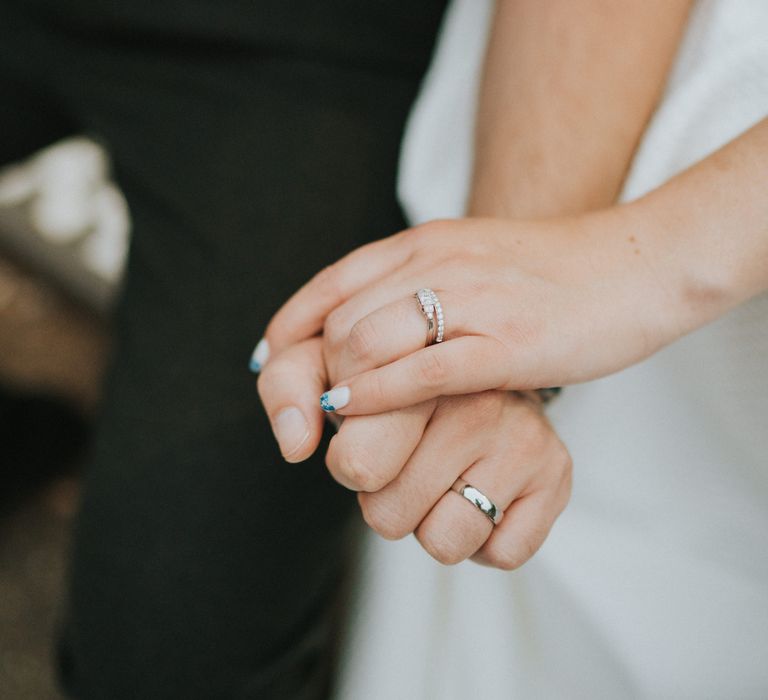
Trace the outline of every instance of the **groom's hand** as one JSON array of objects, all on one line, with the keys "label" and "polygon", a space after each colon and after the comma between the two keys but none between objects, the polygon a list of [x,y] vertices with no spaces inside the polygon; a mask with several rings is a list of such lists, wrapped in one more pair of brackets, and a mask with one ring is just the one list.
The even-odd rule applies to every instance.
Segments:
[{"label": "groom's hand", "polygon": [[258,380],[258,390],[282,454],[288,462],[299,462],[308,458],[316,449],[322,436],[324,415],[317,402],[317,396],[329,385],[323,357],[322,338],[316,337],[290,345],[268,362],[264,361]]},{"label": "groom's hand", "polygon": [[[454,564],[470,557],[480,563],[508,570],[520,566],[538,549],[570,496],[571,462],[568,453],[534,402],[509,392],[485,392],[461,397],[443,398],[389,413],[347,417],[332,440],[325,461],[337,482],[357,492],[364,519],[373,530],[387,539],[397,539],[413,533],[425,550],[441,564]],[[316,402],[317,386],[326,382],[319,337],[292,345],[266,362],[259,381],[259,389],[284,454],[289,461],[302,461],[317,448],[322,428],[322,413]],[[506,514],[496,526],[471,503],[450,489],[457,478],[461,478],[488,496]],[[343,373],[345,363],[331,358],[331,362]]]}]

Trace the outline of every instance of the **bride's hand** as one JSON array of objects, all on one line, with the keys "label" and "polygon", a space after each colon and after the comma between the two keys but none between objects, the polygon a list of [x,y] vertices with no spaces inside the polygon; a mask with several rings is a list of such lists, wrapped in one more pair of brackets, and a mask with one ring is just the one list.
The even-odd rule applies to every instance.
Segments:
[{"label": "bride's hand", "polygon": [[[312,279],[279,310],[268,326],[265,343],[277,350],[324,331],[336,356],[377,368],[347,378],[324,398],[324,404],[347,415],[376,413],[415,404],[443,394],[461,394],[498,388],[523,389],[561,385],[595,378],[628,366],[766,289],[768,245],[765,226],[767,205],[761,186],[765,181],[768,159],[768,119],[764,119],[732,142],[634,203],[568,219],[526,222],[497,219],[469,219],[433,222],[359,248]],[[436,290],[443,305],[446,342],[424,348],[424,319],[413,301],[413,292],[425,286]]]},{"label": "bride's hand", "polygon": [[[319,273],[281,308],[267,328],[266,339],[274,350],[323,331],[331,376],[340,376],[333,363],[342,362],[348,371],[323,402],[344,415],[372,414],[410,406],[435,397],[498,389],[530,389],[584,381],[616,371],[647,356],[685,331],[684,302],[670,304],[673,295],[665,285],[667,261],[659,245],[651,245],[640,227],[633,227],[630,206],[577,218],[536,223],[523,223],[494,219],[470,219],[433,222],[362,247]],[[426,323],[413,295],[420,286],[436,290],[445,312],[445,342],[424,348]]]}]

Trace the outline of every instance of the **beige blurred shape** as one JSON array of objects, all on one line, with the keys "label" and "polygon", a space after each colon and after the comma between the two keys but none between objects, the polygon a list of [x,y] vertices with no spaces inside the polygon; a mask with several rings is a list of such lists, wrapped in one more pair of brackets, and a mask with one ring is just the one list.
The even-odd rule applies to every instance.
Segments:
[{"label": "beige blurred shape", "polygon": [[90,140],[79,137],[60,142],[0,172],[0,380],[28,389],[49,391],[72,398],[87,410],[95,406],[109,342],[107,317],[119,285],[125,262],[130,222],[126,202],[109,177],[109,162],[102,148]]}]

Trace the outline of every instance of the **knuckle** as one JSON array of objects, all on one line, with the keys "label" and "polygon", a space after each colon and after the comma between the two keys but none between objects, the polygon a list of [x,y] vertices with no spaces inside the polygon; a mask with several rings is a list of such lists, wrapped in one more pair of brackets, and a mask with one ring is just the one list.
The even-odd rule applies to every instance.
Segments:
[{"label": "knuckle", "polygon": [[[498,423],[503,413],[506,392],[496,391],[487,391],[469,395],[460,395],[440,398],[435,415],[440,418],[450,417],[455,425],[457,434],[465,438],[470,438],[476,435],[480,431]],[[506,431],[502,434],[507,437]]]},{"label": "knuckle", "polygon": [[568,450],[562,441],[555,436],[549,447],[548,468],[551,475],[551,487],[554,498],[553,502],[557,514],[561,513],[569,501],[572,489],[573,475],[573,460]]},{"label": "knuckle", "polygon": [[440,563],[448,566],[457,564],[465,559],[465,555],[453,541],[444,533],[430,527],[419,528],[417,537],[421,545],[430,556]]},{"label": "knuckle", "polygon": [[[473,277],[463,281],[463,286],[466,290],[470,298],[474,298],[486,300],[491,299],[497,294],[497,288],[488,277],[482,278]],[[480,252],[475,252],[476,257],[480,257]]]},{"label": "knuckle", "polygon": [[337,346],[344,342],[349,332],[349,323],[344,312],[342,311],[342,307],[338,307],[330,312],[326,318],[323,332],[326,342],[333,346]]},{"label": "knuckle", "polygon": [[375,404],[379,405],[387,402],[391,400],[391,393],[385,379],[382,375],[381,371],[374,371],[367,375],[365,391],[369,399]]},{"label": "knuckle", "polygon": [[505,341],[515,348],[533,348],[537,347],[543,334],[543,324],[542,320],[521,314],[513,314],[509,318],[502,321],[500,330]]},{"label": "knuckle", "polygon": [[369,457],[365,448],[359,445],[353,445],[335,438],[331,441],[326,458],[326,464],[331,474],[337,482],[356,491],[376,491],[384,485],[383,478],[372,469],[372,461]]},{"label": "knuckle", "polygon": [[555,505],[558,516],[566,508],[570,500],[573,484],[573,479],[572,460],[568,455],[568,462],[561,476],[557,497]]},{"label": "knuckle", "polygon": [[377,345],[377,332],[375,326],[369,318],[363,318],[354,324],[351,329],[347,339],[347,343],[350,355],[357,360],[364,360],[369,358],[374,354],[374,349]]},{"label": "knuckle", "polygon": [[424,351],[420,367],[421,380],[426,387],[434,389],[439,389],[444,386],[449,375],[450,369],[447,362],[441,354],[437,352]]},{"label": "knuckle", "polygon": [[266,365],[257,378],[257,391],[260,397],[263,402],[267,401],[279,391],[282,383],[280,379],[281,372],[277,363],[271,363]]},{"label": "knuckle", "polygon": [[364,520],[373,530],[386,539],[391,540],[401,539],[411,532],[405,517],[390,506],[388,500],[378,495],[369,493],[358,493],[358,500]]},{"label": "knuckle", "polygon": [[557,440],[554,448],[555,450],[555,462],[560,465],[561,473],[564,481],[567,481],[570,485],[573,469],[573,459],[567,447],[559,440]]},{"label": "knuckle", "polygon": [[269,396],[271,387],[273,383],[271,378],[267,373],[267,367],[265,367],[258,376],[257,381],[257,391],[262,402],[266,401]]},{"label": "knuckle", "polygon": [[559,517],[567,507],[570,500],[571,491],[570,482],[563,485],[558,494],[555,504],[555,518]]},{"label": "knuckle", "polygon": [[537,412],[530,412],[529,417],[522,427],[522,437],[521,441],[527,454],[538,455],[548,448],[553,438],[557,441],[556,435],[545,418]]},{"label": "knuckle", "polygon": [[518,549],[493,542],[493,538],[483,547],[483,554],[485,559],[494,567],[506,571],[511,571],[517,569],[528,560],[535,550],[530,551],[530,546],[526,543],[522,543]]},{"label": "knuckle", "polygon": [[506,392],[496,391],[486,391],[475,394],[470,397],[471,405],[471,410],[467,411],[469,420],[474,426],[483,426],[496,421],[501,417],[504,408],[506,397]]},{"label": "knuckle", "polygon": [[525,559],[513,553],[501,551],[493,549],[487,556],[488,560],[492,566],[504,571],[512,571],[520,567],[525,561]]}]

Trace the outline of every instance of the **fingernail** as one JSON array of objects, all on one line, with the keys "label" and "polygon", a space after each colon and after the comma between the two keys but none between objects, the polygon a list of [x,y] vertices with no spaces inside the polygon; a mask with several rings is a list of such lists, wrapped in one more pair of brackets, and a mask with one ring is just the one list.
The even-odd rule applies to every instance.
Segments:
[{"label": "fingernail", "polygon": [[320,404],[323,411],[330,412],[338,410],[342,408],[348,404],[350,399],[350,387],[342,386],[333,389],[323,394],[320,398]]},{"label": "fingernail", "polygon": [[269,344],[266,338],[262,338],[256,346],[251,356],[249,364],[250,370],[254,373],[259,373],[269,358],[270,351]]},{"label": "fingernail", "polygon": [[287,460],[293,454],[305,443],[308,438],[310,433],[308,424],[303,414],[298,408],[291,406],[280,411],[276,416],[273,422],[273,429],[282,454]]}]

